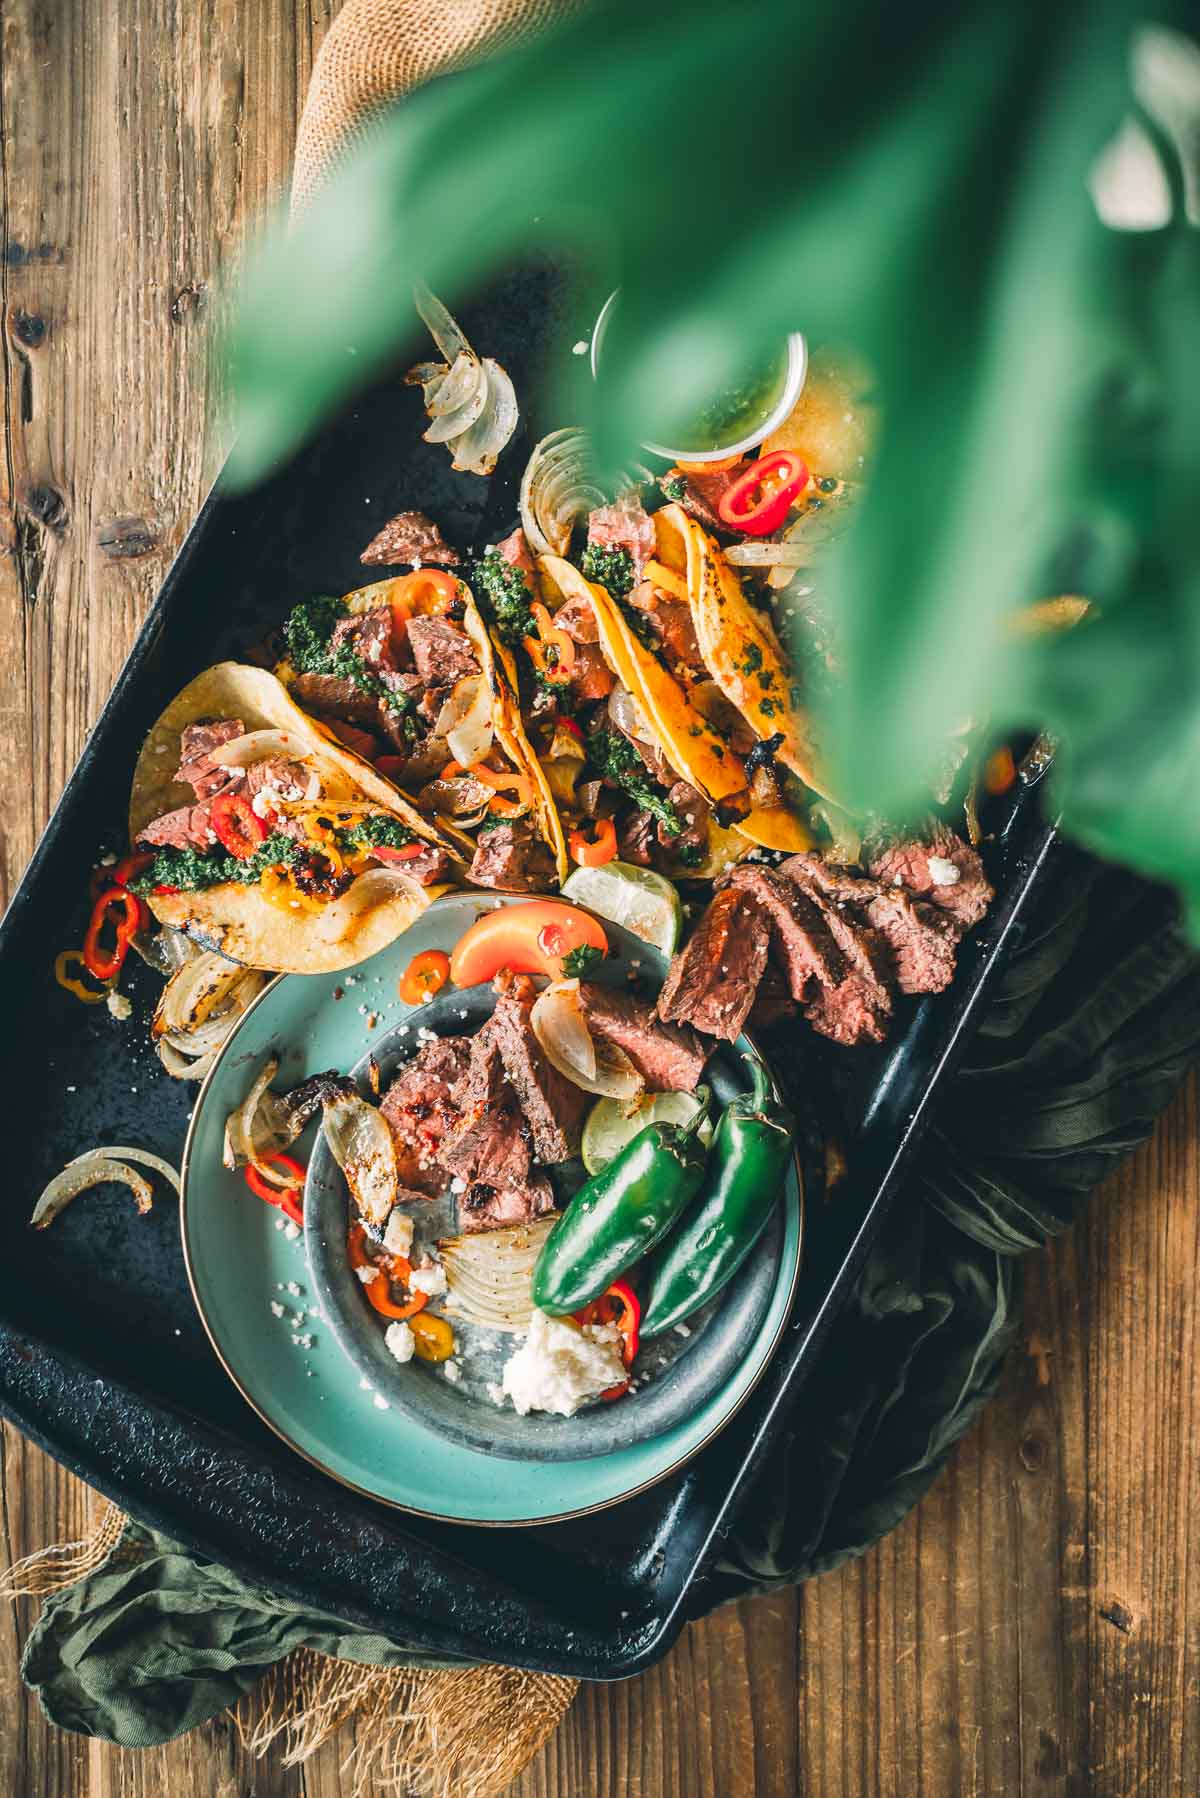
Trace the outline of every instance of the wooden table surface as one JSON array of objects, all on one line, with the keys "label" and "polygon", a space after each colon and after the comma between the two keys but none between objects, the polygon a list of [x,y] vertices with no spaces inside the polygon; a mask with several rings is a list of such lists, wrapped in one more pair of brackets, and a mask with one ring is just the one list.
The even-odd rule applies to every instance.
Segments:
[{"label": "wooden table surface", "polygon": [[[663,1665],[625,1685],[585,1688],[559,1733],[514,1789],[526,1798],[700,1798],[1056,1794],[1195,1794],[1200,1788],[1197,1672],[1200,1571],[1188,1554],[1196,1501],[1199,1162],[1195,1088],[1190,1083],[1134,1163],[1096,1197],[1084,1223],[1065,1241],[1027,1261],[1025,1332],[995,1401],[920,1508],[866,1558],[803,1589],[733,1607],[690,1629]],[[217,464],[224,422],[214,342],[246,224],[285,191],[296,118],[333,0],[0,0],[0,240],[5,446],[0,512],[0,876],[11,891]],[[336,1744],[300,1770],[247,1762],[223,1719],[164,1749],[135,1755],[52,1731],[19,1683],[16,1666],[32,1610],[0,1608],[0,1795],[69,1798],[201,1793],[230,1798],[347,1795]],[[85,1530],[98,1501],[7,1427],[3,1434],[0,1554],[10,1560]]]}]

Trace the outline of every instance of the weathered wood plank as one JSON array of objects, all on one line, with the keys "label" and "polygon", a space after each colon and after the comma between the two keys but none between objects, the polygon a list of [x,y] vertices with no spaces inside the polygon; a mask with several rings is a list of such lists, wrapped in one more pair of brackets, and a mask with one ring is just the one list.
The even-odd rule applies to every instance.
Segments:
[{"label": "weathered wood plank", "polygon": [[[690,1629],[667,1663],[625,1686],[586,1689],[559,1734],[513,1789],[529,1798],[713,1798],[943,1794],[1190,1794],[1200,1789],[1197,1660],[1200,1577],[1188,1540],[1196,1510],[1198,1150],[1195,1088],[1189,1088],[1137,1162],[1102,1194],[1075,1235],[1027,1265],[1026,1350],[1009,1368],[1001,1394],[917,1513],[867,1557],[803,1591],[735,1606]],[[216,464],[222,397],[210,371],[222,273],[234,265],[248,220],[285,190],[295,120],[313,56],[338,0],[118,0],[108,7],[1,0],[0,14],[0,235],[4,456],[0,469],[0,739],[6,768],[24,773],[0,786],[0,895],[19,874]],[[300,1771],[247,1763],[224,1721],[140,1756],[51,1731],[14,1672],[34,1611],[26,1604],[0,1617],[0,1790],[30,1798],[129,1798],[196,1789],[229,1798],[346,1798],[340,1741]],[[5,1561],[83,1531],[94,1506],[85,1490],[9,1429],[3,1433],[0,1555]]]}]

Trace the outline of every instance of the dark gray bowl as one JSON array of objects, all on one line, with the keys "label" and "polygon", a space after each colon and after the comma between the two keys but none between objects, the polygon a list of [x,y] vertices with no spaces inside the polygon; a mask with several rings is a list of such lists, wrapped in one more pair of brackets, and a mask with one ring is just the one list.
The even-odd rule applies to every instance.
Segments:
[{"label": "dark gray bowl", "polygon": [[[500,1457],[540,1461],[575,1460],[598,1456],[670,1430],[719,1389],[741,1365],[763,1324],[776,1281],[783,1238],[782,1205],[731,1284],[684,1326],[643,1345],[636,1368],[650,1380],[614,1404],[598,1401],[568,1418],[536,1413],[523,1417],[492,1402],[487,1391],[522,1338],[488,1331],[452,1316],[462,1377],[453,1385],[440,1368],[414,1360],[398,1365],[384,1345],[384,1321],[371,1309],[347,1260],[348,1189],[322,1134],[310,1159],[304,1206],[309,1267],[319,1304],[343,1348],[377,1393],[455,1443]],[[380,1067],[384,1091],[399,1067],[417,1051],[416,1025],[447,1035],[472,1034],[492,1011],[495,994],[489,986],[445,992],[381,1034],[352,1072],[366,1096],[369,1059]],[[611,952],[596,978],[624,986],[633,960],[655,988],[665,975],[666,959],[639,939],[605,921]],[[464,926],[455,898],[438,902],[405,939],[412,952],[434,946],[450,950]],[[739,1052],[749,1046],[744,1038],[732,1049],[722,1046],[710,1059],[704,1076],[721,1106],[749,1085]],[[455,1233],[454,1199],[446,1196],[414,1213],[418,1245]],[[580,1162],[552,1171],[561,1205],[587,1177]]]}]

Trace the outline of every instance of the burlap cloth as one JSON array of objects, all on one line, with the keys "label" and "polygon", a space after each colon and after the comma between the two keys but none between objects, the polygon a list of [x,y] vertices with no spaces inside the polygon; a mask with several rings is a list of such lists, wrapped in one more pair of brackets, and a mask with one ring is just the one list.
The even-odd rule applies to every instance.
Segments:
[{"label": "burlap cloth", "polygon": [[[1073,854],[1043,894],[1022,949],[1012,958],[948,1103],[803,1396],[797,1451],[789,1438],[777,1444],[691,1610],[811,1577],[866,1549],[911,1510],[994,1388],[1019,1320],[1019,1256],[1066,1228],[1089,1192],[1146,1134],[1200,1051],[1200,969],[1162,894]],[[350,1723],[353,1792],[394,1791],[426,1798],[486,1798],[505,1789],[557,1726],[579,1682],[492,1666],[428,1666],[401,1642],[371,1636],[245,1583],[107,1507],[88,1540],[45,1550],[13,1568],[0,1593],[46,1601],[27,1638],[21,1671],[56,1724],[133,1747],[168,1740],[242,1697],[233,1714],[243,1742],[257,1755],[281,1744],[285,1765],[298,1764]],[[299,130],[293,203],[300,208],[396,98],[431,76],[548,24],[576,0],[349,0],[321,48]]]}]

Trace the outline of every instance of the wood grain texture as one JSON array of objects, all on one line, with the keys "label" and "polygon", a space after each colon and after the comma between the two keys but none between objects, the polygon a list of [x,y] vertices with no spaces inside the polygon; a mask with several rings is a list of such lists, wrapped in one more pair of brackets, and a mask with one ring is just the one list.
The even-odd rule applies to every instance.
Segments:
[{"label": "wood grain texture", "polygon": [[[868,1556],[804,1589],[737,1605],[690,1629],[665,1663],[624,1686],[585,1688],[560,1732],[513,1789],[524,1798],[910,1798],[1191,1796],[1200,1789],[1200,1557],[1190,1557],[1190,1525],[1197,1512],[1196,1423],[1200,1184],[1196,1087],[1189,1084],[1144,1152],[1098,1198],[1073,1236],[1027,1264],[1025,1337],[996,1400],[918,1511]],[[220,392],[211,377],[222,290],[251,219],[285,189],[295,123],[312,58],[338,0],[0,0],[0,282],[4,439],[0,506],[0,880],[8,896],[214,469],[223,431]],[[348,1798],[339,1742],[299,1770],[246,1760],[225,1720],[166,1748],[137,1755],[52,1731],[15,1674],[33,1607],[0,1610],[0,1792],[15,1798],[154,1798],[192,1791],[228,1798]],[[8,1560],[85,1531],[96,1501],[38,1451],[5,1429],[0,1468],[0,1554]]]}]

